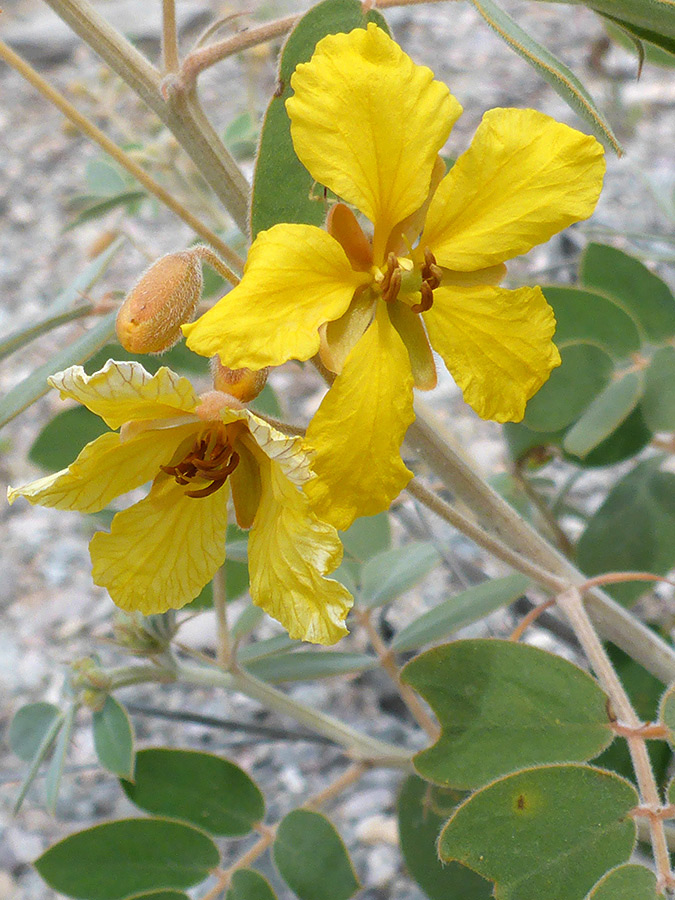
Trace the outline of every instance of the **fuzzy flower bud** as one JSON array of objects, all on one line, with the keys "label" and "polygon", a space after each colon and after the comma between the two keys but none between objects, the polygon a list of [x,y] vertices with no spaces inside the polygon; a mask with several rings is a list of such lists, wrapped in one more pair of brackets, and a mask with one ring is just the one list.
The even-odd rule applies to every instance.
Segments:
[{"label": "fuzzy flower bud", "polygon": [[118,314],[116,326],[118,341],[130,353],[162,353],[174,345],[181,336],[180,326],[190,320],[200,299],[203,285],[202,271],[199,256],[191,250],[166,255],[154,263],[142,276],[127,296]]},{"label": "fuzzy flower bud", "polygon": [[269,367],[256,371],[247,368],[235,369],[230,369],[222,364],[218,356],[211,360],[213,383],[215,389],[234,397],[244,403],[251,401],[261,392],[266,383],[269,371]]}]

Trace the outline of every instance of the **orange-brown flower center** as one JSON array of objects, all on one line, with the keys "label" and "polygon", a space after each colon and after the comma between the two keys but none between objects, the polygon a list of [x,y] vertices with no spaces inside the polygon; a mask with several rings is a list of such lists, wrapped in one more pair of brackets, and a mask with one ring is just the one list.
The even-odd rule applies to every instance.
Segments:
[{"label": "orange-brown flower center", "polygon": [[[416,284],[413,290],[421,295],[420,301],[409,306],[414,313],[423,313],[433,306],[433,292],[441,282],[442,270],[437,264],[432,252],[427,248],[424,254],[424,263],[414,276]],[[391,251],[387,258],[385,275],[379,286],[383,301],[390,303],[397,299],[402,289],[404,294],[406,293],[406,282],[413,273],[405,271],[400,259]]]},{"label": "orange-brown flower center", "polygon": [[204,481],[211,482],[202,487],[196,487],[185,491],[185,495],[194,498],[201,498],[213,494],[225,484],[228,477],[237,467],[240,457],[232,445],[236,436],[229,427],[218,424],[210,428],[207,432],[200,435],[182,459],[173,465],[160,466],[161,470],[173,477],[179,485],[196,485]]}]

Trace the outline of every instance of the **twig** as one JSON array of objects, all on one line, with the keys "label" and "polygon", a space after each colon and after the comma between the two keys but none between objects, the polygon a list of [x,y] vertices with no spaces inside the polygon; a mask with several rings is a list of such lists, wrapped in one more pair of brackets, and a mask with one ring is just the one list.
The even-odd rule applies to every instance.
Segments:
[{"label": "twig", "polygon": [[532,624],[548,609],[555,605],[556,601],[553,599],[549,599],[533,608],[521,621],[518,626],[514,629],[509,637],[510,641],[515,642],[519,641],[525,631]]},{"label": "twig", "polygon": [[174,73],[178,71],[179,67],[179,57],[177,37],[175,0],[162,0],[162,60],[164,73]]},{"label": "twig", "polygon": [[[240,266],[242,260],[222,240],[179,202],[85,116],[78,111],[70,102],[6,44],[0,40],[0,57],[15,69],[44,96],[54,105],[86,136],[95,142],[149,191],[182,220],[197,234],[218,250],[221,255],[236,267]],[[229,274],[228,279],[233,285],[238,283],[239,279],[235,273],[228,269]]]},{"label": "twig", "polygon": [[213,597],[217,626],[217,664],[224,669],[228,669],[231,661],[231,644],[227,614],[226,579],[225,567],[221,566],[216,573],[213,579]]}]

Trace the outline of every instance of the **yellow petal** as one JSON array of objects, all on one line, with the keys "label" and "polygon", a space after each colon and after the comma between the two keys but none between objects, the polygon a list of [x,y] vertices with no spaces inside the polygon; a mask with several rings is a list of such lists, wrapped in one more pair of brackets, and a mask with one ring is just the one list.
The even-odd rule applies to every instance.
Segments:
[{"label": "yellow petal", "polygon": [[413,420],[413,382],[408,353],[401,339],[389,320],[385,303],[379,302],[375,320],[350,353],[343,370],[329,390],[308,428],[306,443],[317,452],[312,466],[317,477],[308,483],[306,489],[318,517],[344,531],[357,516],[372,515],[386,509],[413,476],[400,459],[400,448],[407,429]]},{"label": "yellow petal", "polygon": [[124,610],[138,610],[146,616],[180,608],[195,598],[224,562],[227,521],[227,487],[222,488],[209,496],[201,498],[186,497],[185,487],[177,484],[174,479],[162,474],[156,480],[148,496],[137,504],[117,514],[113,519],[110,533],[98,532],[90,543],[94,583],[107,589],[114,602]]},{"label": "yellow petal", "polygon": [[136,362],[117,362],[109,360],[101,370],[89,376],[81,366],[74,366],[49,378],[49,383],[60,391],[62,399],[69,398],[76,400],[101,417],[111,429],[115,429],[130,420],[172,417],[182,412],[192,412],[197,404],[197,398],[189,381],[165,367],[160,368],[154,376],[147,372],[142,365]]},{"label": "yellow petal", "polygon": [[339,375],[349,354],[373,319],[375,302],[372,291],[365,290],[360,292],[354,299],[347,312],[339,319],[333,322],[326,323],[320,330],[321,343],[319,352],[322,363],[331,372]]},{"label": "yellow petal", "polygon": [[560,364],[560,356],[552,340],[556,324],[553,312],[538,287],[527,287],[511,290],[488,286],[436,288],[433,306],[424,316],[432,345],[443,358],[448,369],[462,391],[466,402],[483,418],[499,421],[520,421],[523,417],[526,403],[548,378],[552,369]]},{"label": "yellow petal", "polygon": [[336,530],[318,519],[311,510],[308,498],[299,487],[288,479],[280,463],[259,454],[262,490],[260,505],[249,537],[248,550],[251,596],[254,602],[285,627],[291,638],[328,645],[333,644],[348,633],[344,621],[353,601],[348,591],[339,582],[322,577],[340,565],[342,549]]},{"label": "yellow petal", "polygon": [[261,482],[258,462],[243,441],[239,439],[236,446],[236,451],[239,455],[239,462],[229,479],[237,522],[240,528],[249,529],[252,525],[259,506],[261,494]]},{"label": "yellow petal", "polygon": [[318,328],[321,324],[339,318],[347,309],[357,288],[371,281],[371,274],[353,270],[343,249],[337,241],[321,229],[306,225],[277,225],[267,231],[261,232],[250,249],[242,281],[210,310],[194,323],[183,326],[189,348],[204,356],[220,355],[223,364],[233,368],[250,368],[256,370],[269,366],[277,366],[291,359],[308,360],[319,348]]},{"label": "yellow petal", "polygon": [[19,496],[25,497],[30,503],[53,508],[78,510],[85,513],[93,513],[102,509],[115,498],[152,480],[160,470],[160,465],[168,463],[178,444],[194,430],[194,426],[189,425],[158,431],[146,431],[128,440],[122,440],[117,432],[107,433],[86,445],[69,468],[37,480],[19,488],[7,490],[10,504]]},{"label": "yellow petal", "polygon": [[431,203],[420,245],[432,249],[439,265],[462,271],[472,271],[499,263],[526,252],[576,221],[588,218],[594,210],[601,190],[605,168],[604,151],[595,139],[532,109],[494,109],[486,113],[468,150],[462,154],[438,188]]},{"label": "yellow petal", "polygon": [[434,81],[432,70],[415,64],[384,31],[371,24],[365,29],[357,29],[348,34],[329,35],[319,42],[309,63],[299,65],[291,79],[294,95],[285,103],[291,122],[291,133],[296,153],[316,181],[328,187],[338,196],[356,207],[375,224],[374,257],[378,265],[383,259],[386,242],[393,227],[424,204],[436,159],[462,109],[444,84]]}]

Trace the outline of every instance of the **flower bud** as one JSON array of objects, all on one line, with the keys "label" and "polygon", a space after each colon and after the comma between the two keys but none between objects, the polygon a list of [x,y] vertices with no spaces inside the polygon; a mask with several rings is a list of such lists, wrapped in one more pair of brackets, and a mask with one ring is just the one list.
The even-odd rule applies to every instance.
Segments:
[{"label": "flower bud", "polygon": [[214,357],[211,361],[213,384],[215,389],[230,395],[245,403],[254,399],[262,390],[266,383],[269,371],[269,367],[256,371],[247,368],[237,369],[230,369],[221,363],[219,357]]},{"label": "flower bud", "polygon": [[201,264],[198,256],[190,250],[166,255],[161,258],[148,269],[128,294],[118,314],[116,326],[118,341],[130,353],[161,353],[173,346],[181,336],[180,326],[190,320],[201,297],[203,282]]}]

